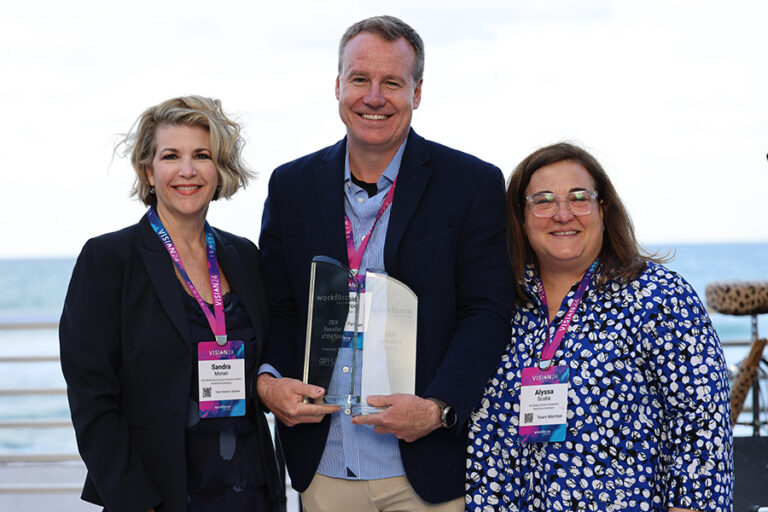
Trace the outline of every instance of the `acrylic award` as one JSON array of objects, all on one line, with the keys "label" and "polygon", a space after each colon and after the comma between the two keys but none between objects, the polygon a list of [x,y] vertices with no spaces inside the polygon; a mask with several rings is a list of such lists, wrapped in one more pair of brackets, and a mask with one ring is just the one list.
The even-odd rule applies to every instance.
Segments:
[{"label": "acrylic award", "polygon": [[364,276],[356,275],[336,260],[323,256],[316,256],[311,263],[308,316],[303,381],[327,389],[322,403],[339,406],[348,413],[354,415],[375,413],[381,410],[367,405],[366,396],[415,392],[417,297],[406,285],[382,272],[367,271]]}]

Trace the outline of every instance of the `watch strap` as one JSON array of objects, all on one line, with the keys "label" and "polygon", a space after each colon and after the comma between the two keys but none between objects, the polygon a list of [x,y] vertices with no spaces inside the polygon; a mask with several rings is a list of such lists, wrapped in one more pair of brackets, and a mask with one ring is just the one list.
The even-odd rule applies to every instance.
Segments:
[{"label": "watch strap", "polygon": [[450,429],[455,425],[457,420],[457,416],[455,410],[446,402],[438,398],[434,397],[425,397],[426,399],[431,401],[435,403],[439,407],[441,412],[441,416],[440,420],[443,428]]}]

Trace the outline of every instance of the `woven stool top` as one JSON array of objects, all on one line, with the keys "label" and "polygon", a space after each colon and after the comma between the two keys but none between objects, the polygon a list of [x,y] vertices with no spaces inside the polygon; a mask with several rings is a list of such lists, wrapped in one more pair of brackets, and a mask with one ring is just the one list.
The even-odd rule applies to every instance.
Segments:
[{"label": "woven stool top", "polygon": [[768,313],[768,280],[755,280],[753,281],[723,281],[710,283],[706,287],[706,302],[710,308],[720,313],[730,315],[755,315]]}]

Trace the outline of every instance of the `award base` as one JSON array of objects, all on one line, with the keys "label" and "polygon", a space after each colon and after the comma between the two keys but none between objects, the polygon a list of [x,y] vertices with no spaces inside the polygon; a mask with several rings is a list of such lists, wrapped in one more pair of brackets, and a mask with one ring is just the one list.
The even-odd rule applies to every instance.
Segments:
[{"label": "award base", "polygon": [[354,395],[335,395],[327,394],[321,399],[323,404],[330,405],[335,405],[339,406],[343,408],[348,407],[352,407],[360,403],[360,396]]},{"label": "award base", "polygon": [[325,395],[321,400],[322,403],[328,405],[334,405],[339,406],[344,413],[354,415],[354,411],[360,407],[360,396],[356,395]]},{"label": "award base", "polygon": [[344,413],[349,414],[354,417],[379,413],[384,411],[387,407],[376,407],[361,403],[361,397],[356,395],[326,395],[313,403],[339,406]]},{"label": "award base", "polygon": [[329,405],[333,405],[341,407],[343,409],[355,407],[360,401],[360,397],[353,395],[325,395],[317,399],[316,399],[305,396],[302,397],[302,403],[308,404]]},{"label": "award base", "polygon": [[385,411],[388,407],[376,407],[365,404],[358,404],[353,406],[351,410],[351,414],[353,417],[360,416],[375,414]]}]

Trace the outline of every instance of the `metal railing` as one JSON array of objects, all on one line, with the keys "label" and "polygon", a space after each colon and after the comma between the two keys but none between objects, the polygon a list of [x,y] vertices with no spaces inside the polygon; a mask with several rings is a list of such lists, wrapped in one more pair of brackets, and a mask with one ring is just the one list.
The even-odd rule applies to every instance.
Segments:
[{"label": "metal railing", "polygon": [[[6,484],[0,483],[0,494],[27,494],[66,493],[79,493],[82,488],[82,483],[41,482],[43,483],[20,483]],[[18,453],[20,454],[0,454],[0,464],[7,463],[60,463],[83,462],[77,453],[55,454],[46,454]],[[72,428],[71,420],[52,419],[14,420],[0,420],[0,429],[59,428]],[[62,388],[28,389],[0,389],[0,397],[19,396],[61,395],[66,394],[66,389]],[[55,322],[0,322],[0,330],[39,329],[54,329],[59,325]],[[59,362],[59,356],[10,356],[0,357],[0,363],[25,364],[48,362]],[[728,340],[722,342],[724,347],[747,347],[751,346],[751,341],[740,341]],[[752,415],[753,409],[750,404],[746,404],[741,413]],[[768,411],[768,406],[764,402],[760,406],[759,416]],[[761,380],[768,383],[768,375],[757,373]],[[270,415],[270,427],[274,419]]]},{"label": "metal railing", "polygon": [[[0,454],[0,464],[15,471],[21,471],[28,467],[37,468],[42,464],[49,468],[54,465],[62,464],[68,468],[84,464],[77,453],[15,453],[13,454]],[[0,482],[0,495],[58,494],[62,493],[75,494],[82,490],[82,481],[58,481],[47,479],[46,481],[26,482]],[[42,419],[0,420],[0,429],[22,430],[29,429],[72,428],[71,419],[44,418]],[[30,330],[34,329],[53,330],[59,326],[56,320],[32,318],[28,320],[0,322],[0,330]],[[29,397],[49,395],[66,395],[66,388],[2,388],[0,392],[0,397]],[[59,363],[59,355],[37,355],[33,356],[0,356],[0,363],[13,364]],[[26,469],[31,473],[34,469]]]}]

